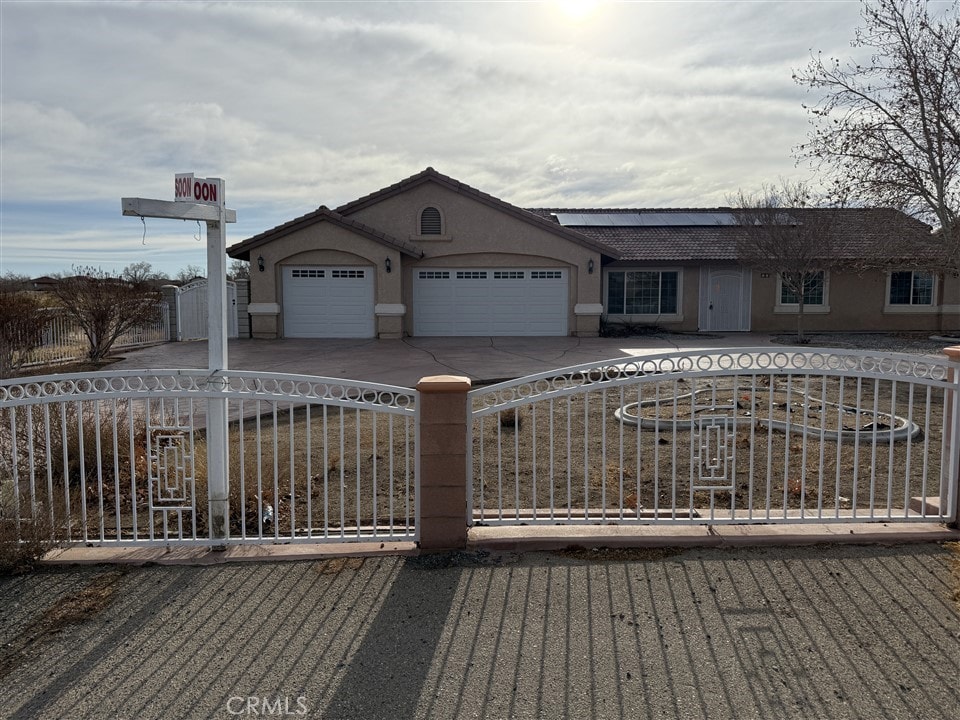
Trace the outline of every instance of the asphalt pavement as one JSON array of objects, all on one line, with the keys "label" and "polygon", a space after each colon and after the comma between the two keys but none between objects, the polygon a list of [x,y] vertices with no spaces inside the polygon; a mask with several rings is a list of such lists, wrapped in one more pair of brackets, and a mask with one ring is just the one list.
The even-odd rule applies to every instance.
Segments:
[{"label": "asphalt pavement", "polygon": [[213,566],[50,567],[19,577],[0,578],[0,716],[11,718],[161,718],[302,717],[344,720],[423,718],[862,718],[944,719],[960,717],[960,614],[953,596],[960,580],[951,573],[951,551],[946,545],[828,546],[787,548],[590,551],[493,555],[485,551],[414,557],[339,558],[307,562],[230,564]]}]

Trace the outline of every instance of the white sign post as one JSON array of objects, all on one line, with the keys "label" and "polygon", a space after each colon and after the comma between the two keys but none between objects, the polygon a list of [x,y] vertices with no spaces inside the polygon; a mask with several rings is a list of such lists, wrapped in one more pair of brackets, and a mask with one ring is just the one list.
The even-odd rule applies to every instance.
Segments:
[{"label": "white sign post", "polygon": [[[208,368],[210,372],[206,389],[215,391],[224,389],[227,366],[226,239],[225,224],[236,222],[236,211],[225,208],[224,181],[218,178],[196,178],[191,174],[176,174],[175,179],[175,201],[167,201],[136,198],[122,198],[122,214],[129,216],[205,221],[207,226],[208,347]],[[209,398],[207,405],[207,478],[210,525],[209,531],[211,539],[228,539],[229,533],[227,459],[227,415],[225,398]]]}]

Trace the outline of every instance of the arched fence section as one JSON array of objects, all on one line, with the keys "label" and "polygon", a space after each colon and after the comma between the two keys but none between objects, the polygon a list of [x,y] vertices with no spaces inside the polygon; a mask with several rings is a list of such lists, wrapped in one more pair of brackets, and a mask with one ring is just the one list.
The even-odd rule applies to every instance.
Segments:
[{"label": "arched fence section", "polygon": [[471,390],[469,518],[477,525],[593,524],[812,523],[878,521],[941,521],[955,518],[959,443],[949,441],[960,436],[956,366],[945,358],[825,349],[795,350],[739,349],[720,351],[672,353],[583,365]]},{"label": "arched fence section", "polygon": [[[134,545],[144,543],[221,545],[227,542],[333,542],[416,538],[416,392],[405,388],[327,378],[231,371],[218,375],[196,369],[91,373],[0,381],[0,522],[14,525],[18,536],[38,532],[62,543]],[[227,400],[227,472],[229,480],[229,537],[215,538],[208,525],[206,406],[210,398]]]},{"label": "arched fence section", "polygon": [[[422,379],[415,389],[321,377],[237,371],[173,370],[105,372],[0,380],[0,537],[98,545],[203,545],[413,541],[430,550],[465,546],[471,526],[764,524],[956,522],[960,466],[960,347],[946,349],[944,358],[819,349],[775,351],[759,349],[669,353],[576,366],[471,390],[468,378],[443,376]],[[208,447],[208,406],[226,404],[226,428],[224,448]],[[207,460],[212,457],[211,483],[226,466],[226,529],[222,530],[223,491],[208,490]]]}]

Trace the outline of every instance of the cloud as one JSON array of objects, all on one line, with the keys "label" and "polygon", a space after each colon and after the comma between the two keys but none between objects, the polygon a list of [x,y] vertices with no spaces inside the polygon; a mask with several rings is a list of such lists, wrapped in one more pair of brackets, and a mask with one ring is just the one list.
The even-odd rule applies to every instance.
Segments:
[{"label": "cloud", "polygon": [[[520,206],[716,204],[738,188],[805,171],[794,168],[790,149],[805,138],[802,92],[789,77],[813,46],[842,53],[857,21],[855,5],[816,3],[602,4],[575,24],[547,3],[100,3],[66,4],[0,3],[0,70],[3,84],[0,189],[6,219],[0,233],[3,246],[28,249],[27,220],[10,214],[25,203],[43,203],[47,217],[60,214],[62,205],[100,204],[108,215],[81,218],[94,234],[114,222],[120,196],[171,197],[174,172],[224,177],[229,205],[266,225],[255,227],[242,220],[230,234],[244,238],[323,204],[337,206],[430,166]],[[129,242],[106,232],[120,255],[130,252]],[[50,230],[50,243],[76,241]]]}]

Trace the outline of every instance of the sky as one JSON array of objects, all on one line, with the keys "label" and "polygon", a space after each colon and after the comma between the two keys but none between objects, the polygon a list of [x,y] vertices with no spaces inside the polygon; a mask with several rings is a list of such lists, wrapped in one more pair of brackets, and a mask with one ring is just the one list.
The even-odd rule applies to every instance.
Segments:
[{"label": "sky", "polygon": [[791,78],[817,52],[851,58],[850,41],[860,20],[859,2],[231,2],[1,2],[0,7],[0,273],[38,276],[90,265],[114,272],[141,261],[170,276],[189,265],[206,267],[206,228],[181,220],[124,218],[120,210],[122,196],[173,200],[175,173],[224,178],[227,206],[237,211],[237,222],[226,227],[228,246],[324,205],[333,208],[430,167],[519,207],[707,207],[727,204],[737,190],[752,192],[777,179],[814,180],[810,167],[796,164],[792,150],[805,139],[810,124],[802,104],[817,100]]}]

